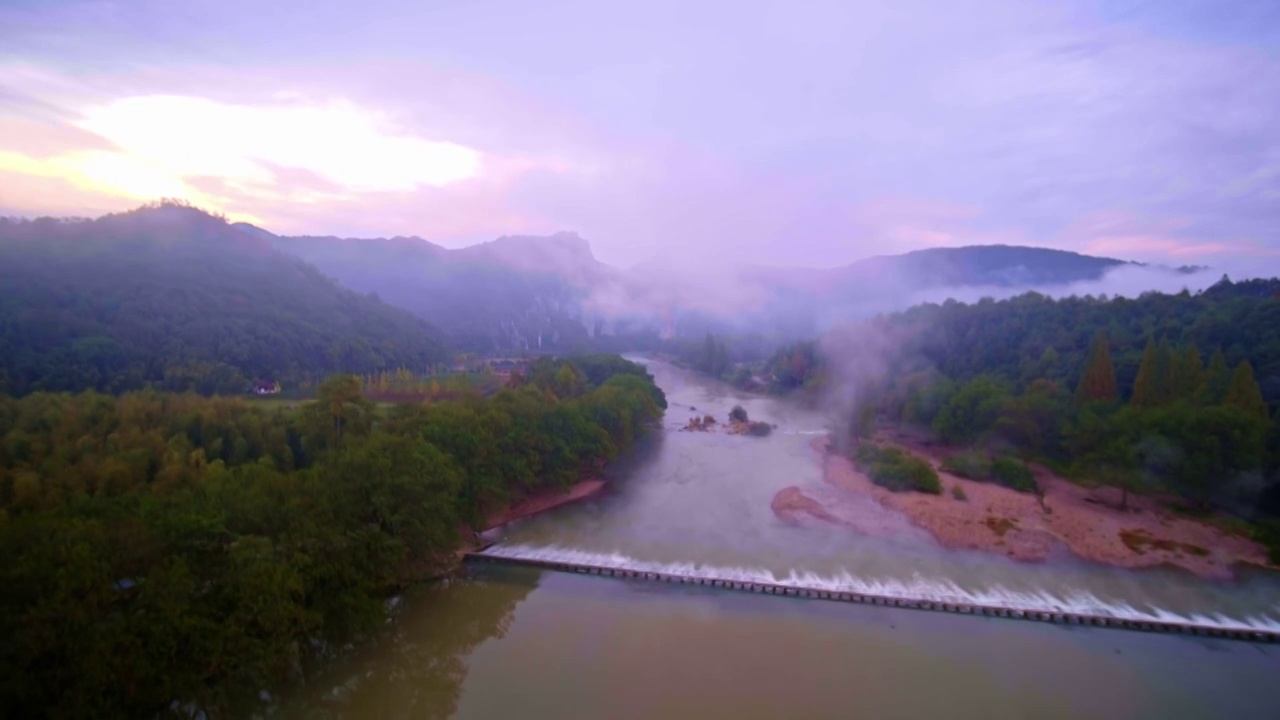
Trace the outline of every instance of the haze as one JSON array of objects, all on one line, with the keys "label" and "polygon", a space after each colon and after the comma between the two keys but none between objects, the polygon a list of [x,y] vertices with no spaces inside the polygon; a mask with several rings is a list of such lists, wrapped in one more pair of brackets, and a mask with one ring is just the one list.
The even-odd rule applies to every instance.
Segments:
[{"label": "haze", "polygon": [[1010,242],[1170,264],[1275,261],[1280,213],[1280,16],[1272,2],[975,2],[647,3],[622,6],[583,2],[514,3],[302,2],[58,2],[17,0],[0,12],[0,213],[97,215],[164,196],[182,198],[281,233],[362,236],[417,235],[452,247],[500,236],[572,230],[590,239],[600,260],[621,265],[677,256],[697,263],[713,258],[777,265],[833,266],[863,256],[944,245]]}]

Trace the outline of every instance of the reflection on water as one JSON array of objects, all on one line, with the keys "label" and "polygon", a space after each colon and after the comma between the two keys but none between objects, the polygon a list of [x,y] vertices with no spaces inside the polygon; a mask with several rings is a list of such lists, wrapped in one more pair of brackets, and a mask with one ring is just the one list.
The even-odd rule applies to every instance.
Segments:
[{"label": "reflection on water", "polygon": [[747,594],[498,566],[479,566],[473,577],[407,608],[404,631],[347,670],[351,688],[310,717],[399,718],[641,719],[894,718],[1072,718],[1142,720],[1217,718],[1272,720],[1280,715],[1280,694],[1273,685],[1280,662],[1277,647],[1181,636],[1123,632]]},{"label": "reflection on water", "polygon": [[437,583],[419,588],[405,598],[390,633],[377,645],[355,655],[313,684],[312,688],[287,702],[282,714],[286,717],[309,718],[447,718],[454,714],[468,670],[468,657],[481,642],[504,637],[509,629],[516,606],[536,588],[538,576],[534,573],[506,573],[499,579],[483,575]]}]

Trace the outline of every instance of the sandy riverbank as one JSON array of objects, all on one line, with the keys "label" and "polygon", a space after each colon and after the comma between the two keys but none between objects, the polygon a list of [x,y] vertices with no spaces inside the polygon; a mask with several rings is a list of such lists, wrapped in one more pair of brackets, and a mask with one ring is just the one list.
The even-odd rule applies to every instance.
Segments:
[{"label": "sandy riverbank", "polygon": [[494,513],[487,519],[482,531],[490,530],[519,519],[550,510],[563,505],[581,500],[599,493],[605,486],[606,480],[593,478],[578,482],[567,491],[539,493],[519,500],[503,511]]},{"label": "sandy riverbank", "polygon": [[[973,549],[1002,554],[1021,561],[1044,561],[1059,544],[1087,560],[1127,568],[1143,568],[1166,564],[1177,566],[1209,579],[1232,578],[1235,566],[1242,563],[1269,567],[1265,550],[1253,541],[1210,524],[1176,515],[1152,497],[1131,497],[1129,511],[1119,510],[1116,490],[1083,488],[1038,466],[1031,466],[1044,493],[1043,505],[1038,497],[995,485],[959,478],[940,469],[947,451],[897,438],[892,441],[927,459],[937,469],[945,491],[939,496],[912,492],[894,493],[873,484],[849,459],[828,450],[828,439],[819,437],[813,445],[821,460],[824,481],[843,493],[808,493],[796,487],[783,489],[774,499],[774,510],[782,519],[792,521],[800,514],[878,535],[893,532],[892,524],[858,509],[858,499],[874,498],[880,506],[903,516],[909,523],[924,530],[945,547]],[[952,496],[953,486],[962,489],[965,501]]]}]

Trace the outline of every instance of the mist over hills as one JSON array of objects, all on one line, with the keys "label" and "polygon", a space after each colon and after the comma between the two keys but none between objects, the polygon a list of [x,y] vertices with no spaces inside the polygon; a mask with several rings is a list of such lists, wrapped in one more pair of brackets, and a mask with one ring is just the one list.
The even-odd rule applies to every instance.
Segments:
[{"label": "mist over hills", "polygon": [[274,248],[265,237],[237,230],[223,220],[186,206],[162,205],[85,221],[0,221],[0,392],[19,395],[34,391],[94,389],[114,393],[151,384],[165,389],[239,393],[253,380],[307,381],[338,372],[369,372],[400,367],[422,369],[447,359],[436,330],[413,314],[337,284],[308,263]]},{"label": "mist over hills", "polygon": [[842,321],[925,301],[1009,294],[1028,289],[1049,291],[1102,282],[1115,271],[1139,271],[1173,284],[1179,272],[1059,250],[1014,246],[980,246],[930,249],[865,259],[832,269],[759,267],[727,262],[713,267],[652,263],[621,269],[596,260],[588,241],[571,232],[545,236],[511,236],[460,249],[446,249],[419,238],[362,239],[276,236],[252,226],[239,225],[244,231],[269,238],[275,247],[303,258],[344,284],[410,310],[442,329],[451,346],[479,352],[571,351],[591,346],[638,350],[663,338],[713,332],[754,332],[784,338],[809,336]]},{"label": "mist over hills", "polygon": [[302,380],[340,371],[368,372],[399,367],[422,369],[446,359],[449,350],[494,353],[657,350],[670,338],[700,337],[707,332],[751,334],[761,347],[814,335],[841,322],[929,301],[1013,295],[1028,289],[1057,294],[1181,289],[1186,273],[1055,250],[1009,246],[945,248],[872,258],[829,269],[757,267],[728,262],[711,267],[652,264],[623,269],[597,261],[588,241],[572,233],[508,237],[453,250],[413,237],[362,239],[280,236],[250,225],[233,224],[190,207],[166,204],[90,220],[0,221],[0,349],[4,355],[0,385],[10,393],[83,388],[118,391],[148,384],[207,392],[238,389],[256,378]]}]

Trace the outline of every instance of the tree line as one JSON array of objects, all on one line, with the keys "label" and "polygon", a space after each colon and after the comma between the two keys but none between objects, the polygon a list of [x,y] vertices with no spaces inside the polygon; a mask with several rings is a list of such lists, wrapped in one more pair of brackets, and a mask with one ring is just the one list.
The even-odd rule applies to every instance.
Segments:
[{"label": "tree line", "polygon": [[363,396],[357,376],[337,375],[319,385],[316,400],[293,409],[269,408],[251,401],[146,390],[120,395],[34,393],[21,398],[0,397],[0,637],[0,715],[11,717],[152,717],[165,714],[246,717],[279,690],[317,678],[338,655],[384,628],[388,595],[451,564],[464,527],[480,527],[489,516],[522,495],[565,488],[631,447],[661,415],[666,401],[643,368],[617,358],[542,359],[536,372],[487,398],[474,394],[447,401],[378,407]]}]

